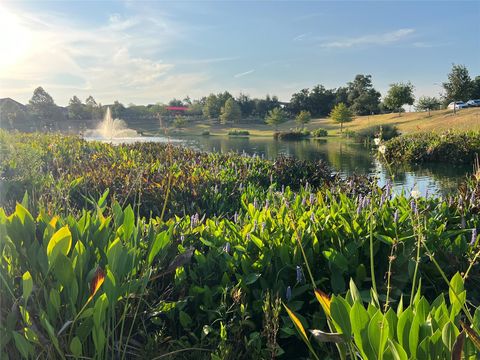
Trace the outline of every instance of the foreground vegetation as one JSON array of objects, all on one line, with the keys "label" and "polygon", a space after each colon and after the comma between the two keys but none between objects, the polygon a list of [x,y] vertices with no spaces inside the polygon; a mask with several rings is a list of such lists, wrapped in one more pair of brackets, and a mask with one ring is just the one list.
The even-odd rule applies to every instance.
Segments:
[{"label": "foreground vegetation", "polygon": [[0,213],[0,246],[1,262],[0,357],[18,358],[124,358],[287,359],[316,358],[413,359],[474,358],[480,346],[480,289],[479,247],[480,171],[448,198],[421,198],[416,193],[392,196],[390,184],[381,190],[365,179],[353,178],[344,180],[331,176],[327,167],[285,159],[272,162],[242,156],[206,154],[155,144],[111,146],[69,137],[1,133],[1,182],[5,190]]},{"label": "foreground vegetation", "polygon": [[431,133],[422,133],[402,136],[394,138],[385,143],[385,159],[389,162],[393,162],[398,163],[402,162],[414,164],[428,162],[438,162],[456,164],[473,164],[476,157],[480,152],[480,132],[446,132],[441,134]]}]

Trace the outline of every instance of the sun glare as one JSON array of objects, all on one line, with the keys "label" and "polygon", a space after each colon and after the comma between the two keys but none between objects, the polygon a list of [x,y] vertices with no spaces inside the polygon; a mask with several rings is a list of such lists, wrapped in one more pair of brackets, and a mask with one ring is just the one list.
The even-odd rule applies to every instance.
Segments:
[{"label": "sun glare", "polygon": [[21,21],[18,16],[5,8],[0,6],[0,71],[4,71],[14,65],[26,55],[32,44],[32,34],[25,26],[21,24]]}]

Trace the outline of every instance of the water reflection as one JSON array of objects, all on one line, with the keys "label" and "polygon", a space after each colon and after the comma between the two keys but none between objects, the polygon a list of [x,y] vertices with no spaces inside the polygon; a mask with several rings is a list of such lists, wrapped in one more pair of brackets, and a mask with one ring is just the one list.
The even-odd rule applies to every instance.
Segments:
[{"label": "water reflection", "polygon": [[198,137],[184,138],[186,145],[205,151],[246,153],[250,155],[256,154],[272,160],[281,154],[292,156],[304,160],[314,160],[323,159],[336,171],[345,176],[355,173],[376,176],[380,186],[385,185],[388,179],[394,179],[394,191],[398,193],[402,191],[409,192],[414,188],[418,189],[423,195],[446,194],[456,189],[459,183],[465,179],[465,175],[471,171],[470,166],[456,166],[440,164],[425,164],[421,166],[400,167],[396,166],[389,169],[375,158],[373,151],[363,145],[336,139],[307,140],[299,141],[278,141],[267,138],[241,137],[231,138],[210,136],[212,137]]}]

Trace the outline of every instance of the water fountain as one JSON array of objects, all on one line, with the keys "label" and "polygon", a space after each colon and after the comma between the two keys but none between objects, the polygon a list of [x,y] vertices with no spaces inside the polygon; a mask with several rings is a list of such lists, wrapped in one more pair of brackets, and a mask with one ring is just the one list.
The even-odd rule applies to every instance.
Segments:
[{"label": "water fountain", "polygon": [[134,129],[130,129],[127,125],[124,120],[118,119],[114,119],[111,114],[111,110],[108,106],[103,120],[95,130],[89,130],[85,133],[85,137],[95,139],[110,140],[119,139],[138,138],[141,136]]}]

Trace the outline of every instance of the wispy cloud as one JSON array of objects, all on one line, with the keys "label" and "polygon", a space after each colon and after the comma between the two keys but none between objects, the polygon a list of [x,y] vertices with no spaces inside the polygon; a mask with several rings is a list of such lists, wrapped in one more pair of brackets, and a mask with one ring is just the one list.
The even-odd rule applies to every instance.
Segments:
[{"label": "wispy cloud", "polygon": [[415,30],[410,28],[406,28],[390,32],[379,34],[366,35],[364,36],[339,39],[334,41],[323,42],[320,47],[329,48],[349,48],[358,46],[379,45],[387,45],[401,41],[407,38],[415,32]]},{"label": "wispy cloud", "polygon": [[[182,96],[189,93],[207,80],[208,76],[201,72],[178,72],[175,63],[163,61],[158,49],[165,51],[174,43],[181,41],[187,31],[184,26],[174,22],[167,17],[161,18],[155,14],[133,14],[127,18],[113,13],[104,24],[87,28],[66,20],[64,16],[47,12],[34,14],[17,11],[2,7],[1,11],[24,35],[21,54],[16,52],[13,61],[0,61],[0,82],[2,86],[1,95],[26,97],[25,89],[29,88],[29,96],[36,86],[43,85],[51,94],[59,104],[65,104],[74,93],[82,98],[91,94],[102,102],[110,102],[116,99],[141,103],[165,100],[173,96]],[[207,61],[220,61],[225,59],[207,59]],[[5,30],[0,23],[0,30]],[[10,55],[6,50],[6,57]]]},{"label": "wispy cloud", "polygon": [[248,70],[248,71],[236,74],[232,77],[237,78],[243,77],[252,73],[256,70],[252,69],[250,70]]},{"label": "wispy cloud", "polygon": [[219,57],[217,58],[213,58],[195,59],[183,60],[179,61],[179,63],[191,65],[204,64],[220,63],[223,62],[238,60],[240,58],[238,57]]},{"label": "wispy cloud", "polygon": [[299,35],[298,35],[292,39],[294,40],[292,41],[301,41],[307,37],[310,33],[303,33]]}]

